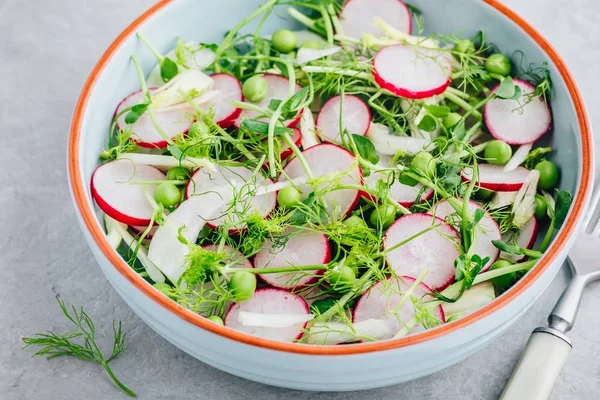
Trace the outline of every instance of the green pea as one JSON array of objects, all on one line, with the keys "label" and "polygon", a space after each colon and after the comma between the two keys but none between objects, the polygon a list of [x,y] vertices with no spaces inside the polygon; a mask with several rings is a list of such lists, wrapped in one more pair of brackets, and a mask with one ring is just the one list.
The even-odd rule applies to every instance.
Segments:
[{"label": "green pea", "polygon": [[427,152],[422,151],[422,152],[417,153],[411,162],[410,167],[421,172],[423,174],[428,177],[432,177],[435,176],[436,168],[436,163],[431,154]]},{"label": "green pea", "polygon": [[184,181],[188,180],[189,176],[188,172],[183,168],[181,167],[172,167],[167,171],[166,175],[166,179],[169,180],[177,180]]},{"label": "green pea", "polygon": [[[509,273],[497,277],[492,279],[492,282],[498,290],[503,291],[509,288],[515,279],[516,273]],[[498,260],[490,266],[490,270],[495,270],[507,267],[512,265],[511,261],[505,260]]]},{"label": "green pea", "polygon": [[545,219],[547,216],[547,203],[544,197],[538,194],[536,194],[535,199],[535,217],[540,220]]},{"label": "green pea", "polygon": [[369,219],[370,223],[373,227],[378,227],[381,225],[381,229],[386,229],[395,222],[396,216],[396,208],[393,206],[388,204],[379,206],[372,212]]},{"label": "green pea", "polygon": [[488,72],[499,75],[503,76],[507,76],[510,74],[512,66],[510,60],[504,55],[500,53],[496,53],[489,56],[485,62],[485,68]]},{"label": "green pea", "polygon": [[489,142],[485,148],[484,156],[489,163],[499,165],[504,165],[511,159],[512,155],[512,148],[506,142],[499,140],[494,140]]},{"label": "green pea", "polygon": [[215,315],[210,315],[212,316],[208,316],[207,319],[219,325],[224,325],[224,321],[219,316]]},{"label": "green pea", "polygon": [[207,124],[202,121],[198,121],[193,123],[190,127],[188,131],[188,136],[193,137],[201,137],[208,136],[210,133],[210,129]]},{"label": "green pea", "polygon": [[282,189],[278,192],[277,199],[278,203],[282,206],[288,208],[292,208],[301,202],[301,195],[298,189],[294,187],[290,186]]},{"label": "green pea", "polygon": [[232,294],[235,301],[240,302],[248,300],[253,297],[254,293],[256,289],[256,277],[252,274],[248,272],[244,271],[239,271],[232,274],[228,283],[228,287]]},{"label": "green pea", "polygon": [[256,75],[251,77],[244,82],[242,90],[244,98],[252,102],[256,103],[261,101],[265,99],[267,95],[268,91],[268,84],[267,80],[263,77],[259,75]]},{"label": "green pea", "polygon": [[338,265],[331,270],[327,272],[327,278],[331,285],[336,286],[344,286],[351,285],[356,279],[356,275],[353,269],[347,266],[343,265]]},{"label": "green pea", "polygon": [[321,49],[324,47],[322,43],[318,41],[314,40],[308,40],[302,44],[301,47],[302,48],[313,49]]},{"label": "green pea", "polygon": [[539,188],[546,190],[553,188],[557,185],[559,178],[559,171],[557,167],[554,163],[550,161],[545,160],[538,163],[534,168],[539,171],[540,175],[538,185]]},{"label": "green pea", "polygon": [[448,114],[448,116],[444,118],[442,122],[444,127],[447,129],[449,129],[455,126],[459,123],[463,116],[457,113],[453,112]]},{"label": "green pea", "polygon": [[273,46],[275,50],[281,53],[288,53],[292,51],[296,46],[297,41],[297,37],[295,33],[289,30],[285,29],[280,29],[273,34],[271,39]]},{"label": "green pea", "polygon": [[454,49],[455,52],[465,54],[474,54],[476,50],[475,47],[474,43],[470,40],[466,39],[462,39],[464,40],[460,40],[455,44]]},{"label": "green pea", "polygon": [[157,186],[154,193],[154,198],[157,203],[161,204],[166,207],[170,207],[174,206],[179,203],[182,197],[180,191],[178,187],[171,183],[164,182]]},{"label": "green pea", "polygon": [[319,315],[324,313],[327,311],[337,303],[338,299],[333,297],[328,297],[326,298],[317,300],[312,303],[311,308],[311,312],[314,314]]},{"label": "green pea", "polygon": [[354,215],[350,217],[343,221],[344,226],[345,226],[349,228],[354,227],[363,227],[365,224],[364,220],[358,216]]}]

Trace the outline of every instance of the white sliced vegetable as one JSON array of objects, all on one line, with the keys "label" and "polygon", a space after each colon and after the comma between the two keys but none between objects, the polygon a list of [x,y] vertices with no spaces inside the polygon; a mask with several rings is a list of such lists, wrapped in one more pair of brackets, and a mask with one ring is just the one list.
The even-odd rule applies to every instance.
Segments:
[{"label": "white sliced vegetable", "polygon": [[300,128],[302,137],[301,142],[304,150],[319,144],[321,142],[315,132],[315,124],[313,114],[309,108],[305,108],[302,114],[300,122]]},{"label": "white sliced vegetable", "polygon": [[444,311],[447,320],[456,320],[472,313],[492,302],[496,297],[494,287],[491,281],[487,281],[473,286],[463,294],[459,300],[453,303],[442,303],[442,307]]},{"label": "white sliced vegetable", "polygon": [[122,241],[122,237],[117,229],[116,230],[115,224],[120,224],[120,223],[111,218],[106,214],[104,214],[105,225],[106,231],[106,237],[109,244],[113,249],[118,249]]},{"label": "white sliced vegetable", "polygon": [[119,160],[128,160],[137,165],[147,165],[162,169],[168,169],[174,167],[181,166],[185,168],[209,168],[215,171],[215,164],[207,158],[205,159],[187,157],[181,160],[172,156],[168,155],[138,154],[140,153],[124,153],[120,155]]},{"label": "white sliced vegetable", "polygon": [[244,311],[240,311],[237,316],[237,319],[239,323],[245,326],[253,327],[276,328],[287,328],[298,324],[302,324],[311,320],[314,318],[314,314],[271,314],[251,312]]},{"label": "white sliced vegetable", "polygon": [[530,171],[523,185],[518,191],[514,202],[512,211],[513,215],[513,220],[512,222],[515,227],[519,229],[523,227],[533,216],[535,212],[535,197],[540,174],[536,169]]},{"label": "white sliced vegetable", "polygon": [[490,211],[514,204],[515,199],[518,192],[516,191],[511,192],[495,192],[495,193],[489,205]]},{"label": "white sliced vegetable", "polygon": [[341,51],[343,49],[339,46],[332,46],[327,48],[319,49],[305,48],[305,47],[298,49],[296,56],[296,60],[299,65],[303,65],[316,60],[333,55]]},{"label": "white sliced vegetable", "polygon": [[366,135],[373,143],[378,153],[389,155],[394,155],[400,152],[408,154],[415,154],[421,151],[429,142],[426,139],[401,136],[391,134],[390,128],[382,124],[372,122]]},{"label": "white sliced vegetable", "polygon": [[105,222],[107,230],[116,232],[129,247],[133,251],[137,248],[136,256],[152,280],[157,283],[165,283],[165,277],[155,265],[149,259],[145,248],[142,246],[137,247],[138,241],[128,233],[126,225],[122,224],[105,214]]},{"label": "white sliced vegetable", "polygon": [[509,172],[514,170],[524,162],[533,146],[533,142],[528,144],[521,145],[513,155],[509,161],[504,168],[504,172]]},{"label": "white sliced vegetable", "polygon": [[389,322],[385,320],[370,318],[355,323],[350,326],[341,322],[327,322],[314,324],[309,330],[307,334],[307,341],[309,344],[332,345],[354,342],[367,338],[376,340],[380,340],[392,336],[391,327]]},{"label": "white sliced vegetable", "polygon": [[153,106],[157,108],[167,107],[187,102],[183,95],[181,93],[182,91],[186,96],[193,92],[202,94],[209,91],[213,88],[213,81],[209,76],[198,70],[186,70],[181,72],[167,83],[151,93],[152,101]]},{"label": "white sliced vegetable", "polygon": [[360,40],[364,34],[369,33],[378,36],[382,36],[384,32],[377,24],[377,18],[384,18],[386,22],[395,27],[400,31],[409,34],[411,31],[412,23],[411,14],[407,6],[399,0],[350,0],[345,4],[340,13],[340,23],[343,34],[352,38]]},{"label": "white sliced vegetable", "polygon": [[[191,69],[204,70],[210,66],[215,60],[215,53],[198,42],[192,41],[183,42],[179,38],[177,47],[168,52],[165,56],[179,65],[177,66],[187,69]],[[161,67],[158,63],[148,76],[146,80],[149,87],[157,87],[162,85],[165,83],[162,79],[161,74]]]}]

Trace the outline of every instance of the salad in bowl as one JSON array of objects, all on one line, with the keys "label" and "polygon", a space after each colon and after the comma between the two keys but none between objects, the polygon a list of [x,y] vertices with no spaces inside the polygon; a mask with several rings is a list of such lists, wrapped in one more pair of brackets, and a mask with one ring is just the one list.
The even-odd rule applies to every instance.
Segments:
[{"label": "salad in bowl", "polygon": [[[490,303],[534,267],[568,214],[572,197],[568,191],[557,190],[561,172],[549,158],[553,150],[546,139],[552,134],[552,80],[546,64],[530,65],[524,52],[503,53],[483,31],[471,38],[456,32],[425,34],[422,27],[427,15],[398,0],[367,0],[286,2],[269,0],[240,21],[217,43],[204,43],[201,38],[177,38],[174,50],[162,55],[140,29],[136,37],[157,60],[156,68],[146,77],[136,55],[130,58],[141,88],[117,103],[105,148],[90,183],[92,197],[104,213],[107,239],[133,270],[167,298],[211,321],[260,338],[316,345],[364,343],[404,337],[458,320]],[[281,29],[266,35],[261,26],[282,2],[289,6],[287,13],[306,28],[302,30]]]}]

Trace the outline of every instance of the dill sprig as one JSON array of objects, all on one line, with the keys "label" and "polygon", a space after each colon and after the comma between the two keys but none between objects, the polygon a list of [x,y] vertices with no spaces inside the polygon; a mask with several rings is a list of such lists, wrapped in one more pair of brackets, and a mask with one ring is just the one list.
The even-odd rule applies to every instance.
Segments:
[{"label": "dill sprig", "polygon": [[69,309],[57,295],[56,299],[65,317],[75,326],[76,330],[72,332],[60,334],[52,332],[39,333],[32,337],[21,338],[25,345],[23,349],[33,346],[41,347],[32,357],[45,356],[48,360],[63,356],[72,356],[82,360],[95,362],[101,365],[109,376],[118,387],[132,398],[138,396],[118,380],[110,368],[108,364],[124,351],[126,335],[122,330],[120,320],[117,324],[113,319],[113,345],[111,355],[105,358],[96,341],[96,330],[93,322],[87,313],[81,308],[77,309],[74,305]]}]

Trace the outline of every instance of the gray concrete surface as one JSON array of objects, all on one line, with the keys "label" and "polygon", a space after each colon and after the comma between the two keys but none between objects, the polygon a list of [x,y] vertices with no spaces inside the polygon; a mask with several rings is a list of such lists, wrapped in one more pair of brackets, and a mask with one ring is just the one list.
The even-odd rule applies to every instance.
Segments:
[{"label": "gray concrete surface", "polygon": [[[543,323],[557,296],[564,287],[568,274],[564,271],[532,309],[513,327],[494,343],[468,359],[440,373],[406,384],[368,392],[342,393],[310,393],[279,389],[246,381],[208,367],[169,344],[141,322],[127,307],[104,278],[83,241],[73,213],[66,182],[65,151],[70,117],[80,88],[96,60],[121,29],[151,4],[152,0],[123,1],[119,0],[0,0],[0,134],[3,140],[0,149],[0,335],[0,399],[109,399],[126,398],[108,380],[97,365],[69,358],[52,360],[30,359],[31,351],[21,351],[20,337],[49,329],[59,331],[66,327],[53,298],[59,293],[65,301],[84,306],[100,325],[107,327],[113,317],[124,321],[124,328],[129,332],[128,350],[112,364],[115,371],[143,399],[365,399],[497,399],[532,329]],[[505,0],[544,34],[562,54],[575,75],[587,100],[593,124],[599,128],[600,118],[595,111],[600,107],[598,69],[600,42],[600,4],[594,0],[563,1],[557,0]],[[583,300],[577,325],[571,335],[575,347],[556,385],[551,399],[597,399],[600,388],[600,313],[600,285],[592,285]]]}]

